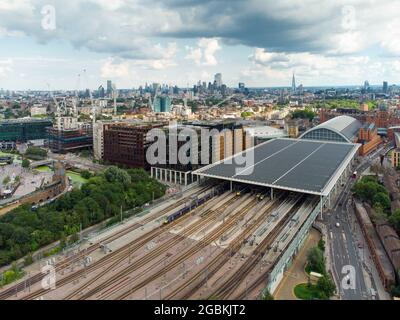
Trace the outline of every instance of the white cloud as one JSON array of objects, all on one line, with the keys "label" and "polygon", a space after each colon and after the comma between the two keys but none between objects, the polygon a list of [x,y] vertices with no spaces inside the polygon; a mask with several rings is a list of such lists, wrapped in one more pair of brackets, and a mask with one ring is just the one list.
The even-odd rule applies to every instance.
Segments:
[{"label": "white cloud", "polygon": [[203,56],[202,50],[200,48],[196,48],[188,47],[187,45],[186,50],[190,52],[185,56],[185,59],[193,60],[197,65],[199,65],[201,64],[201,60]]},{"label": "white cloud", "polygon": [[0,60],[0,77],[2,77],[6,76],[10,73],[12,72],[13,60],[11,59],[6,59],[4,60]]},{"label": "white cloud", "polygon": [[216,52],[222,49],[217,38],[201,38],[198,42],[198,48],[186,47],[186,49],[189,53],[184,58],[192,60],[198,65],[211,66],[217,66],[218,62],[215,56]]},{"label": "white cloud", "polygon": [[298,81],[306,85],[314,85],[317,83],[321,85],[360,84],[367,79],[372,83],[381,83],[383,79],[395,79],[397,73],[396,68],[400,69],[400,61],[394,61],[390,59],[372,59],[367,56],[325,56],[320,54],[304,53],[279,53],[267,52],[263,49],[257,48],[249,58],[253,65],[242,70],[242,76],[249,81],[256,82],[263,82],[267,85],[289,85],[292,72],[295,72]]},{"label": "white cloud", "polygon": [[128,62],[124,62],[116,63],[113,58],[108,58],[101,67],[101,77],[106,78],[122,78],[129,77],[129,76],[132,71],[129,66]]}]

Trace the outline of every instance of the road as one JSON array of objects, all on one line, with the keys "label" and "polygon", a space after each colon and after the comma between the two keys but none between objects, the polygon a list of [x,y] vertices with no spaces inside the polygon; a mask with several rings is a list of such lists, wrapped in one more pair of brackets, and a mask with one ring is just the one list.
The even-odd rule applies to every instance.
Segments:
[{"label": "road", "polygon": [[53,160],[58,160],[61,158],[68,164],[74,167],[84,170],[100,171],[105,170],[106,166],[99,164],[95,163],[90,159],[81,157],[77,155],[70,153],[61,156],[58,154],[56,154],[49,152],[48,157]]},{"label": "road", "polygon": [[[365,243],[365,239],[361,233],[351,205],[351,190],[356,180],[350,177],[339,195],[336,203],[332,210],[325,216],[325,221],[328,231],[328,239],[331,250],[333,265],[334,275],[340,287],[338,292],[343,300],[361,300],[372,299],[370,287],[378,292],[383,290],[377,290],[377,286],[382,287],[376,284],[376,279],[371,275],[370,269],[375,267],[371,266],[366,270],[366,259],[365,255],[369,256]],[[383,152],[385,155],[390,147],[382,147],[369,156],[363,158],[362,162],[354,169],[360,174],[366,170]],[[343,273],[342,272],[344,266],[353,266],[355,270],[355,289],[348,289],[344,290],[341,283],[343,278],[347,275],[348,271]]]}]

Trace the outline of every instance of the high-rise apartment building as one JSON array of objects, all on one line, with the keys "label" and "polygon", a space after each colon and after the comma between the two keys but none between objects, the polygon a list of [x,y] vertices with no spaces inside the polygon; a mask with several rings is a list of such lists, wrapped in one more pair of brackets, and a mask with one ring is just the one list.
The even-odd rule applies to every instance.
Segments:
[{"label": "high-rise apartment building", "polygon": [[222,79],[222,75],[221,73],[217,73],[214,78],[214,82],[217,88],[220,88],[222,85],[223,84]]}]

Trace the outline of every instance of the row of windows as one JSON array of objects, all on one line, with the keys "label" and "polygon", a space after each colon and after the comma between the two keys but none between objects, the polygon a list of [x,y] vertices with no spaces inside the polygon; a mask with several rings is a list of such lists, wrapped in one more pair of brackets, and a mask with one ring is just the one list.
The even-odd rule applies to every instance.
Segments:
[{"label": "row of windows", "polygon": [[303,137],[303,139],[315,140],[330,141],[343,142],[347,142],[342,136],[335,132],[331,130],[323,128],[315,130],[305,134]]}]

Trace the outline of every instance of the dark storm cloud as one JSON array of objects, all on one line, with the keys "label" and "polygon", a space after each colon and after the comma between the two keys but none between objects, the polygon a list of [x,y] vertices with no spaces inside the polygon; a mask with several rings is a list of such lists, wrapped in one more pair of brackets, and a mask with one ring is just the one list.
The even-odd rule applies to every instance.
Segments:
[{"label": "dark storm cloud", "polygon": [[[157,35],[181,38],[206,37],[219,37],[225,42],[231,44],[241,44],[254,47],[262,47],[272,51],[291,52],[302,52],[306,51],[315,52],[327,50],[332,44],[324,37],[336,31],[341,32],[341,6],[321,5],[321,10],[318,15],[311,16],[318,2],[314,1],[298,1],[294,2],[286,1],[262,1],[214,0],[201,1],[197,0],[162,0],[158,2],[167,10],[173,10],[178,13],[182,22],[180,27],[168,32],[158,32]],[[277,6],[276,3],[284,3]]]}]

